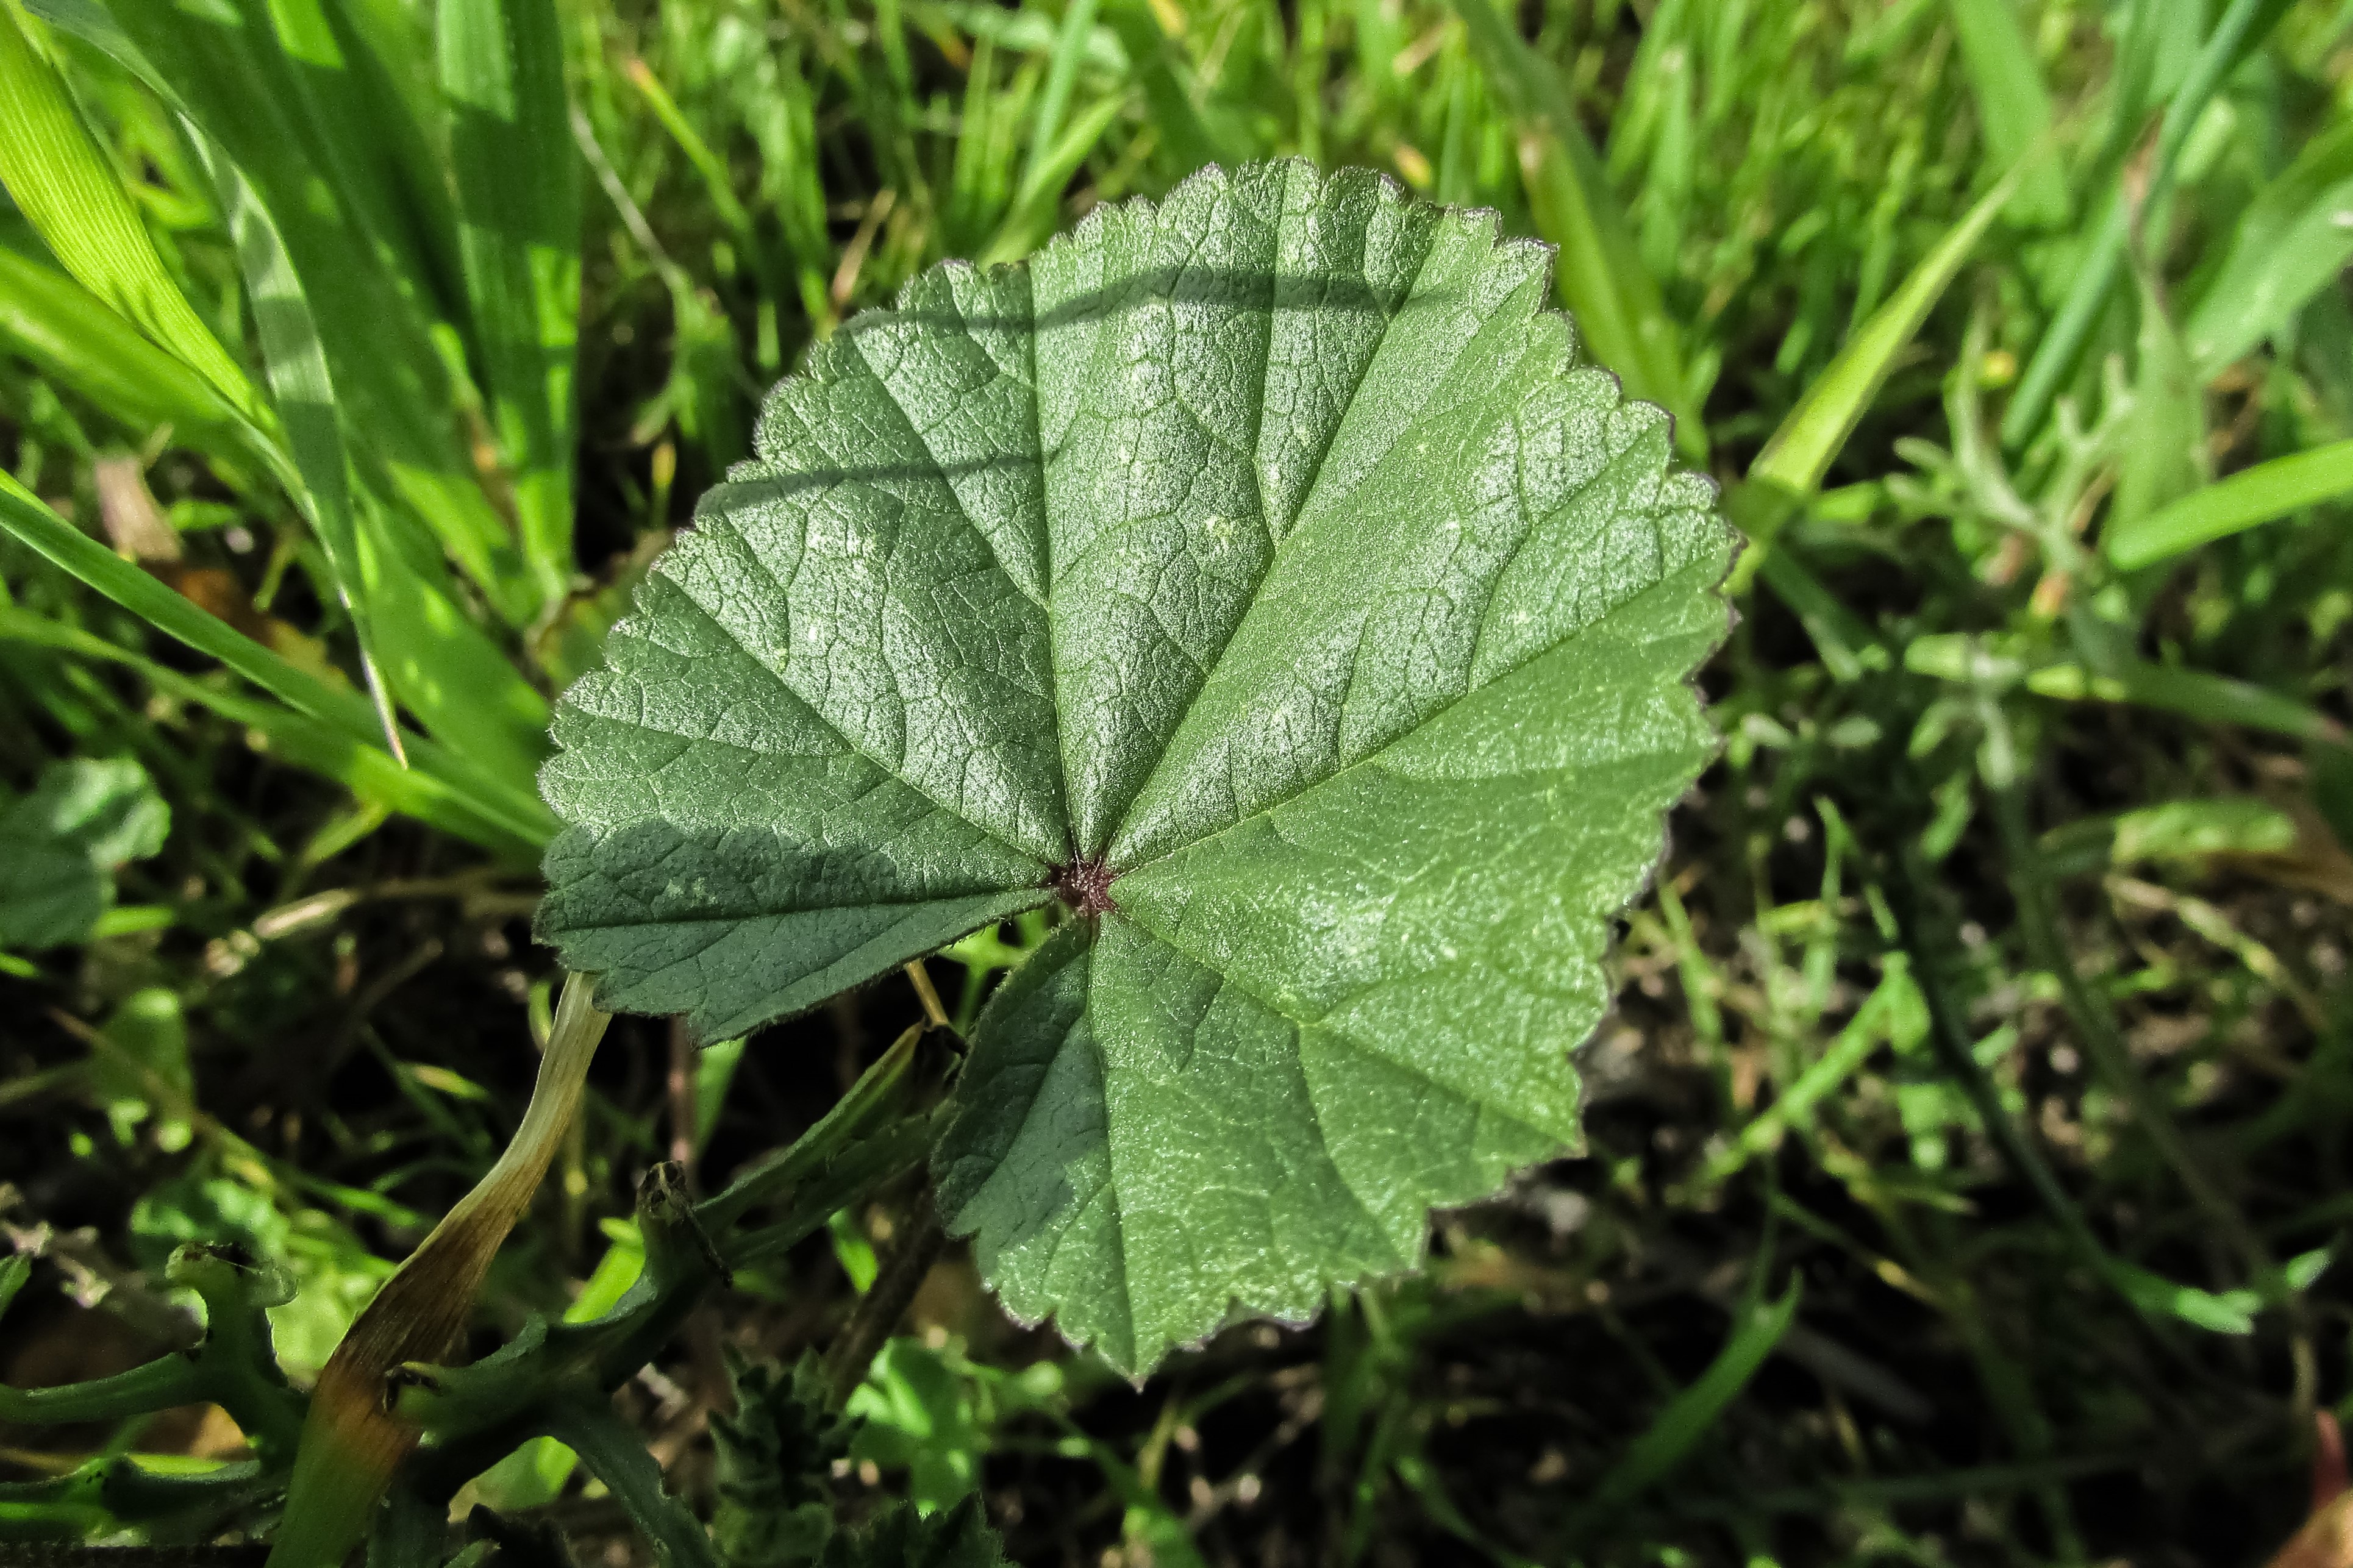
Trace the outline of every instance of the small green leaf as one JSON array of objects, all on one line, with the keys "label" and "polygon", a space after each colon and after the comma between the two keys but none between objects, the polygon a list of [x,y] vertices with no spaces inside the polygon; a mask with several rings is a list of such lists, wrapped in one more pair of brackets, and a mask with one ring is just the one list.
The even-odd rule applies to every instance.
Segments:
[{"label": "small green leaf", "polygon": [[169,830],[170,810],[135,761],[77,759],[50,764],[32,792],[0,809],[0,948],[40,950],[83,941],[113,900],[112,872],[122,864],[157,854]]},{"label": "small green leaf", "polygon": [[2127,541],[2159,510],[2202,487],[2211,475],[2203,390],[2153,278],[2138,274],[2140,309],[2132,422],[2121,456],[2115,496],[2105,528],[2113,540]]},{"label": "small green leaf", "polygon": [[[112,1049],[97,1051],[90,1062],[91,1088],[120,1143],[129,1145],[139,1125],[155,1119],[157,1146],[169,1153],[185,1147],[192,1135],[192,1126],[153,1095],[150,1075],[178,1090],[182,1105],[193,1100],[194,1085],[188,1053],[186,1023],[179,997],[170,989],[153,985],[134,992],[118,1005],[100,1031]],[[154,809],[164,809],[160,799],[152,801]]]},{"label": "small green leaf", "polygon": [[941,1211],[1010,1305],[1137,1369],[1240,1310],[1306,1318],[1332,1284],[1413,1267],[1432,1206],[1472,1200],[1579,1137],[1570,1049],[1602,1016],[1608,930],[1660,852],[1662,819],[1715,748],[1687,678],[1725,632],[1720,584],[1735,543],[1702,479],[1671,471],[1668,419],[1577,358],[1568,321],[1546,310],[1548,251],[1498,240],[1493,216],[1415,204],[1377,176],[1285,163],[1203,173],[1164,200],[1103,209],[1021,266],[938,268],[821,346],[763,411],[756,457],[704,500],[697,528],[655,566],[595,672],[561,703],[544,791],[568,826],[550,849],[542,929],[614,1009],[686,1013],[704,1038],[741,1034],[1017,912],[1060,901],[1065,921],[984,1011],[938,1165]]},{"label": "small green leaf", "polygon": [[2212,1332],[2242,1336],[2254,1332],[2253,1316],[2263,1306],[2263,1298],[2253,1289],[2236,1289],[2217,1293],[2174,1281],[2116,1258],[2105,1259],[2105,1271],[2119,1289],[2141,1310],[2153,1316],[2168,1316]]},{"label": "small green leaf", "polygon": [[817,1562],[835,1531],[829,1489],[832,1465],[849,1454],[851,1425],[827,1408],[828,1382],[814,1353],[807,1353],[789,1373],[778,1363],[752,1362],[730,1345],[723,1353],[734,1400],[733,1413],[713,1413],[711,1425],[714,1447],[716,1498],[711,1528],[718,1555],[731,1568],[783,1568]]}]

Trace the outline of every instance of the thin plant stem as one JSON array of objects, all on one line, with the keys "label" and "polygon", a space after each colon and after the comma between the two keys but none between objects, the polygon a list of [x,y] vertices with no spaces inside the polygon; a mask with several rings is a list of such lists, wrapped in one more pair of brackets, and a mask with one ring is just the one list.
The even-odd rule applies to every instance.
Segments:
[{"label": "thin plant stem", "polygon": [[593,1005],[594,976],[568,976],[522,1123],[490,1173],[450,1210],[370,1303],[339,1344],[317,1383],[290,1485],[287,1512],[269,1560],[272,1568],[334,1568],[358,1542],[394,1471],[419,1439],[420,1430],[386,1409],[386,1378],[404,1363],[439,1360],[462,1328],[492,1258],[533,1196],[581,1099],[587,1069],[610,1018]]},{"label": "thin plant stem", "polygon": [[835,1405],[844,1405],[863,1379],[885,1340],[905,1314],[922,1283],[944,1249],[946,1239],[936,1214],[928,1183],[920,1188],[902,1222],[902,1237],[828,1353],[827,1371]]}]

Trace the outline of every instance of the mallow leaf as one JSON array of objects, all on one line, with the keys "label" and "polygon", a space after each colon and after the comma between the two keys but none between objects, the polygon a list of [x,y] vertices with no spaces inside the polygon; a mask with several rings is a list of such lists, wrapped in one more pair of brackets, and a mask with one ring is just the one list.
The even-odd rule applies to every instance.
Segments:
[{"label": "mallow leaf", "polygon": [[1579,359],[1569,321],[1547,310],[1549,250],[1498,238],[1494,216],[1419,205],[1377,176],[1289,162],[1202,173],[1164,198],[1102,208],[1022,265],[937,268],[819,347],[766,401],[751,460],[713,490],[560,710],[543,789],[567,826],[549,852],[542,931],[613,1008],[684,1013],[706,1039],[752,1029],[1024,909],[1059,903],[1061,927],[984,1010],[935,1169],[940,1208],[1008,1305],[1137,1370],[1236,1311],[1307,1317],[1331,1284],[1412,1267],[1433,1205],[1469,1201],[1579,1138],[1571,1049],[1603,1015],[1608,931],[1661,851],[1662,821],[1714,748],[1688,678],[1727,626],[1718,588],[1734,548],[1704,479],[1669,470],[1669,421]]}]

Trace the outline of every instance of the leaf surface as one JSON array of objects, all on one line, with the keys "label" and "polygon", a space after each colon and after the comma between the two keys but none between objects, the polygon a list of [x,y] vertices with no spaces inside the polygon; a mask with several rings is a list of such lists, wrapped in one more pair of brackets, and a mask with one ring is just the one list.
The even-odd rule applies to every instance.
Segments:
[{"label": "leaf surface", "polygon": [[695,530],[656,565],[596,671],[562,702],[543,789],[568,827],[550,850],[543,930],[612,1008],[686,1012],[703,1038],[743,1033],[1010,914],[1060,899],[1068,919],[985,1011],[937,1165],[941,1209],[1008,1302],[1134,1369],[1240,1310],[1307,1317],[1331,1284],[1413,1266],[1432,1205],[1467,1201],[1577,1140],[1577,1088],[1567,1054],[1602,1015],[1607,931],[1660,852],[1662,819],[1713,752],[1688,677],[1722,636],[1732,542],[1704,480],[1669,470],[1670,423],[1578,358],[1567,320],[1546,310],[1548,251],[1498,239],[1493,216],[1415,204],[1378,177],[1287,163],[1203,173],[1161,201],[1104,208],[1020,266],[938,268],[839,332],[769,397],[751,460],[704,500]]}]

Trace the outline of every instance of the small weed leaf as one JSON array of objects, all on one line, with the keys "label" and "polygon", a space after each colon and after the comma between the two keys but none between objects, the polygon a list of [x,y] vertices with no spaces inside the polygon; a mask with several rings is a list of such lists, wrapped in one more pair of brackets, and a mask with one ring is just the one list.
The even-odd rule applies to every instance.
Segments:
[{"label": "small weed leaf", "polygon": [[705,1039],[750,1030],[1022,910],[1055,904],[1064,923],[984,1012],[938,1170],[941,1210],[1008,1305],[1137,1370],[1240,1310],[1303,1319],[1331,1284],[1409,1268],[1421,1257],[1429,1207],[1472,1200],[1579,1136],[1570,1049],[1603,1014],[1608,931],[1660,853],[1662,819],[1715,745],[1687,678],[1726,630],[1719,584],[1734,549],[1703,479],[1669,471],[1670,422],[1578,358],[1570,322],[1547,310],[1549,250],[1498,238],[1494,216],[1416,204],[1378,176],[1289,162],[1202,173],[1161,200],[1102,208],[1023,265],[938,268],[818,348],[766,401],[751,460],[703,500],[696,529],[656,564],[595,671],[564,700],[543,788],[567,826],[549,851],[542,931],[615,1009],[686,1013]]},{"label": "small weed leaf", "polygon": [[121,865],[157,855],[169,831],[171,811],[139,763],[128,759],[54,762],[45,770],[33,792],[12,801],[0,790],[0,948],[50,949],[83,941],[114,900],[113,873]]},{"label": "small weed leaf", "polygon": [[852,1425],[826,1408],[827,1381],[812,1352],[789,1372],[775,1363],[752,1362],[732,1346],[723,1349],[734,1405],[733,1413],[714,1413],[710,1421],[714,1446],[716,1502],[712,1525],[716,1550],[728,1568],[786,1568],[818,1562],[834,1531],[830,1479],[832,1464],[849,1454]]}]

